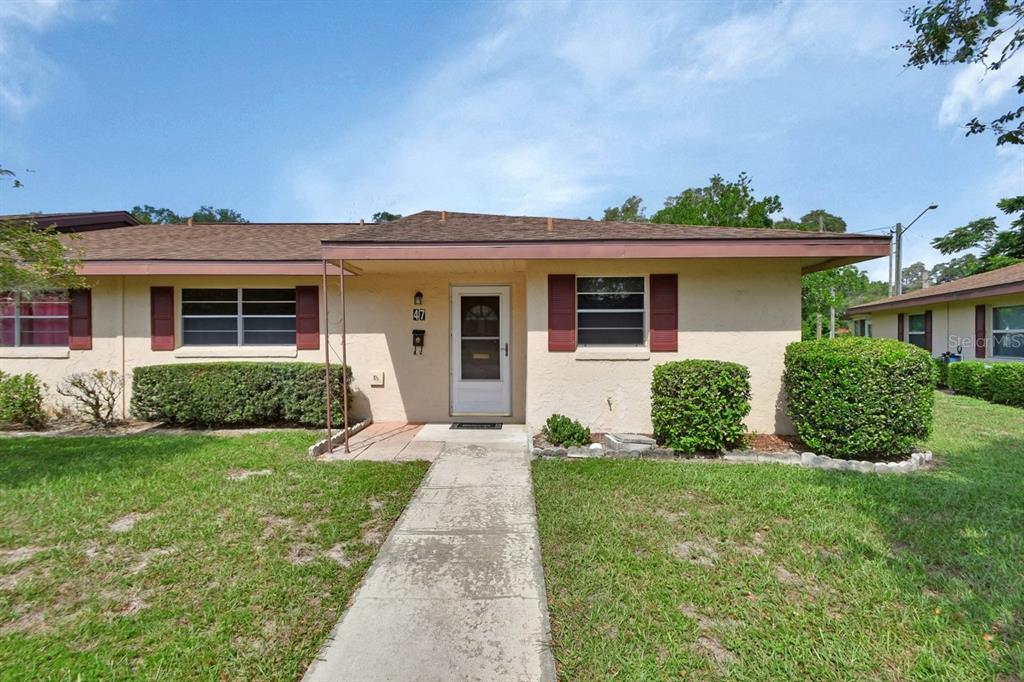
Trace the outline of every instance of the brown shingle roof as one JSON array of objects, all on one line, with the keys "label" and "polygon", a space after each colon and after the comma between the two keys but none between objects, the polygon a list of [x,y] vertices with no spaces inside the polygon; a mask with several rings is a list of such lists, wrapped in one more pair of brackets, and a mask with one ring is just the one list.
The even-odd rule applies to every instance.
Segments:
[{"label": "brown shingle roof", "polygon": [[551,220],[552,230],[548,230],[548,217],[535,217],[445,212],[443,221],[441,211],[423,211],[389,223],[371,225],[351,231],[336,240],[352,243],[392,243],[396,242],[435,243],[565,241],[614,241],[732,239],[797,239],[878,240],[865,235],[826,233],[754,228],[719,227],[638,223],[556,218]]},{"label": "brown shingle roof", "polygon": [[1005,293],[1012,293],[1018,284],[1019,290],[1024,292],[1024,262],[1014,265],[906,293],[900,295],[848,308],[848,314],[859,314],[883,310],[912,307],[923,304],[953,300],[966,300]]},{"label": "brown shingle roof", "polygon": [[547,218],[445,212],[444,221],[440,211],[424,211],[389,223],[379,224],[337,223],[279,223],[139,225],[82,233],[68,245],[80,253],[81,260],[163,260],[318,261],[322,258],[321,241],[364,244],[383,243],[461,243],[682,240],[819,240],[854,241],[879,239],[862,235],[744,228],[649,224],[555,218],[549,231]]},{"label": "brown shingle roof", "polygon": [[68,242],[71,248],[79,252],[83,260],[166,260],[321,261],[321,240],[340,238],[359,225],[318,223],[310,224],[207,224],[141,225],[80,233],[76,239]]}]

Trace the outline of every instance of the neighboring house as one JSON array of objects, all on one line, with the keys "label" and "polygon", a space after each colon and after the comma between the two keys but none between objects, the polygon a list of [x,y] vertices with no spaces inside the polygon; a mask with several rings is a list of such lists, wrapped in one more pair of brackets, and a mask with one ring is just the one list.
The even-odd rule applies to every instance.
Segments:
[{"label": "neighboring house", "polygon": [[895,338],[920,346],[938,357],[946,352],[962,355],[963,359],[979,359],[1013,361],[1024,361],[1024,262],[866,304],[850,307],[846,314],[853,319],[854,330],[858,335]]},{"label": "neighboring house", "polygon": [[98,212],[53,213],[49,214],[37,213],[0,216],[0,221],[27,220],[32,220],[40,227],[53,227],[60,233],[70,233],[138,225],[138,220],[127,211],[105,211]]},{"label": "neighboring house", "polygon": [[[2,309],[4,371],[37,373],[52,387],[66,374],[99,368],[119,370],[129,377],[134,366],[163,363],[253,359],[323,362],[324,306],[326,302],[332,363],[340,362],[343,311],[348,363],[353,367],[356,416],[419,422],[483,419],[540,425],[552,412],[570,415],[598,430],[650,431],[650,387],[653,365],[674,359],[709,358],[739,362],[750,368],[753,395],[748,427],[759,432],[789,431],[781,394],[784,347],[801,337],[801,274],[887,255],[889,239],[862,235],[518,217],[427,211],[385,224],[285,224],[139,225],[82,233],[74,242],[92,290]],[[327,267],[327,300],[321,295]]]}]

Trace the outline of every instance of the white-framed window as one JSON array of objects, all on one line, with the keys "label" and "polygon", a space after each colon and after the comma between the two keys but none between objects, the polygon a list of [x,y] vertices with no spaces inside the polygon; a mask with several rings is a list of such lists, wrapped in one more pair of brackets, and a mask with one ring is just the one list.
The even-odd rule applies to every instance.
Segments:
[{"label": "white-framed window", "polygon": [[993,340],[993,356],[1017,359],[1024,359],[1024,305],[994,307],[992,310],[993,318],[992,332]]},{"label": "white-framed window", "polygon": [[232,288],[228,289],[181,289],[182,340],[184,346],[205,345],[296,345],[295,289]]},{"label": "white-framed window", "polygon": [[0,293],[0,347],[29,347],[33,346],[64,347],[68,346],[69,330],[69,302],[66,292],[41,292],[28,297],[12,293]]},{"label": "white-framed window", "polygon": [[643,346],[645,342],[646,277],[642,276],[577,276],[576,280],[577,342],[579,346]]},{"label": "white-framed window", "polygon": [[926,317],[924,313],[912,314],[907,316],[908,327],[907,342],[924,349],[926,349],[927,344],[926,339]]},{"label": "white-framed window", "polygon": [[859,319],[854,321],[853,326],[854,335],[860,337],[872,337],[872,324],[870,319]]}]

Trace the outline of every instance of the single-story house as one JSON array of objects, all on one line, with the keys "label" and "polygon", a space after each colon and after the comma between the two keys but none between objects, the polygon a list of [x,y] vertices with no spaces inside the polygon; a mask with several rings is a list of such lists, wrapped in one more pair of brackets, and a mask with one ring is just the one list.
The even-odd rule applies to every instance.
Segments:
[{"label": "single-story house", "polygon": [[117,370],[130,378],[133,367],[152,364],[224,360],[325,360],[325,333],[332,362],[340,362],[343,336],[355,390],[354,415],[389,421],[446,422],[478,419],[539,425],[552,413],[564,413],[598,430],[651,431],[649,386],[654,365],[673,359],[706,358],[736,361],[750,368],[753,395],[748,427],[759,432],[788,432],[781,383],[785,345],[800,339],[801,274],[888,255],[888,237],[759,229],[664,225],[425,211],[385,224],[232,224],[136,225],[80,233],[72,243],[91,289],[31,302],[10,301],[0,309],[0,359],[5,372],[35,372],[52,387],[68,374],[99,368]]},{"label": "single-story house", "polygon": [[853,321],[854,332],[859,335],[894,338],[920,346],[936,356],[948,353],[961,355],[963,359],[984,359],[992,361],[1024,361],[1024,262],[1002,268],[849,308],[847,314]]}]

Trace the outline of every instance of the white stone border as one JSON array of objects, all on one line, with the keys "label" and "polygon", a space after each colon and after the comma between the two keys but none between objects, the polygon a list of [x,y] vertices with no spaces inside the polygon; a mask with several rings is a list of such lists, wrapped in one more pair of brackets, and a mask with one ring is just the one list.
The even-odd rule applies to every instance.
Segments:
[{"label": "white stone border", "polygon": [[908,459],[897,462],[873,462],[853,460],[837,459],[811,452],[798,453],[762,453],[750,451],[728,452],[721,457],[725,461],[747,463],[771,463],[795,465],[822,470],[851,471],[862,473],[909,473],[927,466],[932,460],[932,452],[924,450],[912,452]]},{"label": "white stone border", "polygon": [[[325,438],[319,441],[308,449],[308,452],[311,457],[315,458],[324,453],[328,452],[327,439]],[[367,427],[372,423],[372,418],[367,418],[348,427],[348,436],[351,437]],[[331,435],[331,449],[336,448],[343,442],[345,434],[345,430],[339,430]]]}]

